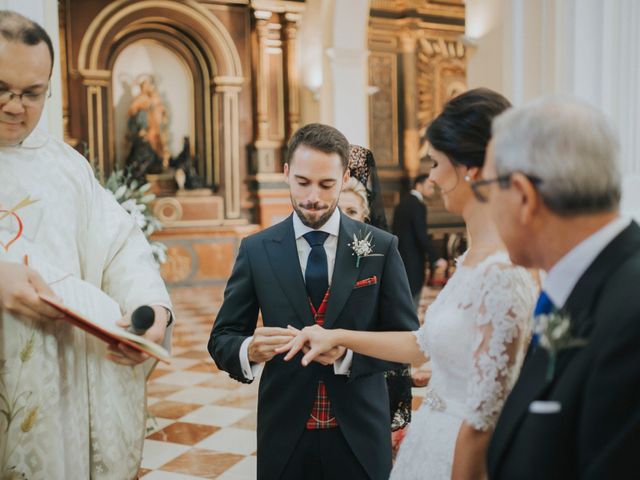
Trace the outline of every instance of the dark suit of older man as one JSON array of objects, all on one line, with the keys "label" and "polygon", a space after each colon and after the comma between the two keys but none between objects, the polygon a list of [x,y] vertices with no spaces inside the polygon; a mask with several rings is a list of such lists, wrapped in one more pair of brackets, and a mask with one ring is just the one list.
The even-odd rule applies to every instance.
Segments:
[{"label": "dark suit of older man", "polygon": [[615,135],[600,112],[581,102],[563,97],[547,97],[504,113],[493,122],[493,139],[487,154],[482,180],[472,185],[477,195],[488,200],[496,225],[515,263],[547,271],[534,316],[535,334],[519,378],[505,404],[491,440],[488,455],[488,470],[490,479],[605,479],[640,478],[640,266],[640,226],[619,214],[621,176]]}]

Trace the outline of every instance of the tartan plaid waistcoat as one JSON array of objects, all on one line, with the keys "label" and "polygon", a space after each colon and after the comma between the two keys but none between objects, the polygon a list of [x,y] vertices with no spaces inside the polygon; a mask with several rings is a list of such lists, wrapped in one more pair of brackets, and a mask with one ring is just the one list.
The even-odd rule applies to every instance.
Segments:
[{"label": "tartan plaid waistcoat", "polygon": [[[332,410],[331,403],[327,395],[326,386],[322,380],[319,380],[316,395],[309,419],[307,421],[306,428],[310,430],[334,428],[339,426]],[[317,311],[310,300],[310,303],[315,322],[319,326],[324,326],[324,319],[330,294],[328,289]]]}]

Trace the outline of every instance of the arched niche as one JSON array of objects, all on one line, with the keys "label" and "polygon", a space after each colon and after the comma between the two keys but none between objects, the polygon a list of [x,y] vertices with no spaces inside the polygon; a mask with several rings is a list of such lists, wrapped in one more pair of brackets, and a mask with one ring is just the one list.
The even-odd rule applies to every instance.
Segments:
[{"label": "arched niche", "polygon": [[177,2],[166,0],[119,0],[104,8],[91,23],[80,44],[78,66],[87,101],[88,145],[91,160],[102,172],[109,173],[114,166],[115,158],[114,116],[112,107],[113,67],[120,52],[129,45],[144,39],[151,40],[169,49],[184,61],[191,71],[194,81],[195,150],[200,159],[200,171],[208,183],[219,185],[219,192],[224,198],[226,218],[238,218],[240,214],[240,190],[239,97],[244,81],[239,55],[231,37],[224,26],[211,12],[192,0]]},{"label": "arched niche", "polygon": [[190,138],[191,154],[198,153],[200,161],[197,171],[205,171],[201,148],[196,148],[194,142],[204,136],[200,130],[196,136],[195,127],[197,122],[201,131],[203,124],[196,121],[193,69],[177,52],[155,39],[147,37],[129,44],[116,55],[112,70],[112,105],[114,117],[114,133],[116,169],[127,166],[126,161],[131,149],[131,143],[128,137],[129,110],[133,101],[140,93],[140,82],[149,74],[153,74],[154,85],[168,115],[167,146],[173,158],[183,150],[183,138]]}]

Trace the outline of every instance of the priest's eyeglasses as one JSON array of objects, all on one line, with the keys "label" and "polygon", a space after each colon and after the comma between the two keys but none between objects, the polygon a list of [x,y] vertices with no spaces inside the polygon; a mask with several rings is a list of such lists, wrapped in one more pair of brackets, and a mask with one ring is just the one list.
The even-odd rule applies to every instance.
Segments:
[{"label": "priest's eyeglasses", "polygon": [[[515,172],[511,172],[511,173],[495,177],[496,178],[477,180],[473,181],[466,177],[465,178],[469,183],[475,198],[480,202],[485,204],[488,200],[488,196],[486,192],[486,186],[496,182],[501,189],[505,189],[510,186],[511,178]],[[543,180],[533,175],[523,174],[534,186],[540,184]]]},{"label": "priest's eyeglasses", "polygon": [[4,88],[0,88],[0,105],[4,105],[11,102],[14,98],[18,98],[21,103],[24,107],[33,107],[40,106],[43,100],[51,96],[51,91],[48,86],[46,89],[33,91],[29,90],[20,93]]}]

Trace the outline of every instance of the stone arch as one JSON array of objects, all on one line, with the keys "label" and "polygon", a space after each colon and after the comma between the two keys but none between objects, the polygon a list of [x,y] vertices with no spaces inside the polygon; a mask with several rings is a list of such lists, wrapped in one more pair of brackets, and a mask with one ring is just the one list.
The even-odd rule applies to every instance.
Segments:
[{"label": "stone arch", "polygon": [[240,217],[240,177],[239,110],[238,97],[244,85],[244,78],[239,54],[229,33],[219,19],[203,6],[192,0],[178,2],[167,0],[119,0],[105,7],[90,24],[80,44],[78,63],[78,69],[85,90],[88,116],[88,141],[91,160],[104,172],[110,171],[114,164],[113,112],[110,106],[112,91],[112,68],[118,54],[126,46],[147,35],[181,55],[191,67],[201,93],[197,101],[203,127],[201,136],[196,141],[202,144],[202,172],[208,182],[218,185],[225,201],[225,218],[236,218]]}]

